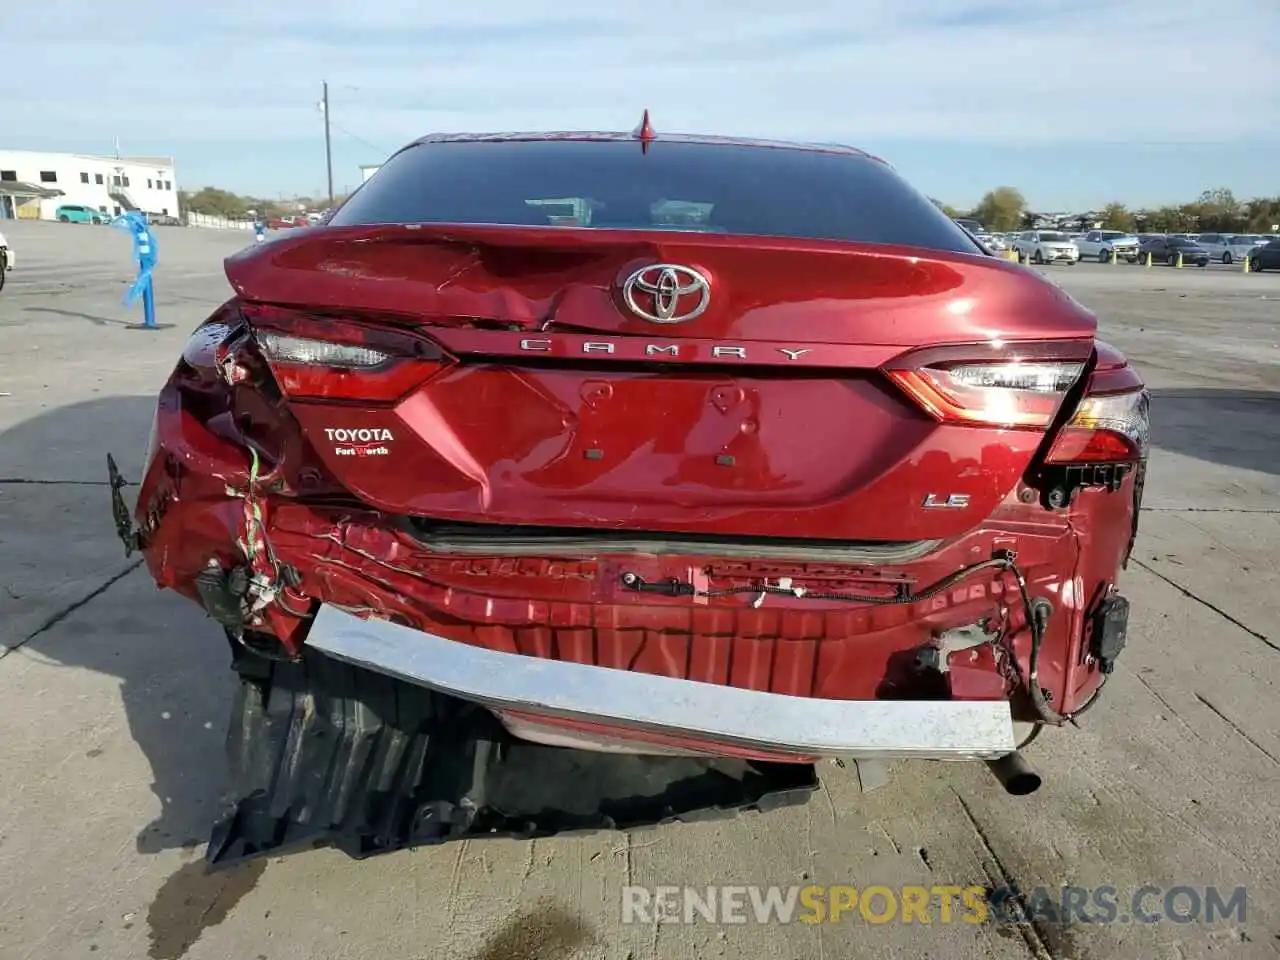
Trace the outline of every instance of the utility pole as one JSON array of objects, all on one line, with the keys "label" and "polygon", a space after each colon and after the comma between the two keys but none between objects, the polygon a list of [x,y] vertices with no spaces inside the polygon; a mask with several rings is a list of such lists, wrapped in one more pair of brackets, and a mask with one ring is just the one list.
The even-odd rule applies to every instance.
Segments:
[{"label": "utility pole", "polygon": [[328,196],[329,206],[332,207],[334,203],[332,160],[328,86],[327,81],[323,81],[323,97],[321,107],[325,123],[325,141],[327,176]]}]

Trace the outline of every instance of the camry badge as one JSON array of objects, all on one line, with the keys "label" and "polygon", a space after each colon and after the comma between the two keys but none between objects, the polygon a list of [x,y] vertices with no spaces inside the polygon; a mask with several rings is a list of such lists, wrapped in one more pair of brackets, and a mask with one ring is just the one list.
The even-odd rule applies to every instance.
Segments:
[{"label": "camry badge", "polygon": [[707,309],[710,299],[710,285],[705,276],[690,267],[672,264],[654,264],[634,271],[623,284],[622,297],[628,308],[639,317],[653,323],[674,324],[694,319]]}]

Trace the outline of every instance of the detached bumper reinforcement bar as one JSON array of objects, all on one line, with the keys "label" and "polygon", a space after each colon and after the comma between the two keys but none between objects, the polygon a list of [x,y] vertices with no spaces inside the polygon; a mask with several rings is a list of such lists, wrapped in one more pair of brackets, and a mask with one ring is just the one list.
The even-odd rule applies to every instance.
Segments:
[{"label": "detached bumper reinforcement bar", "polygon": [[316,616],[308,636],[307,645],[338,660],[493,709],[592,722],[625,729],[669,734],[777,753],[862,759],[901,758],[964,760],[995,758],[1014,752],[1015,744],[1009,705],[1004,701],[854,701],[805,698],[487,650],[381,620],[366,620],[325,604]]}]

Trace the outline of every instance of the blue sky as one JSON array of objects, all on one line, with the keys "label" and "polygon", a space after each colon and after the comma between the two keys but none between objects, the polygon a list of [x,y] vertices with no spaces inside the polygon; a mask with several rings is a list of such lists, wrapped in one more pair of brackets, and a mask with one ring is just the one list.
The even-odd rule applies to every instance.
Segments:
[{"label": "blue sky", "polygon": [[1189,200],[1207,187],[1227,186],[1243,197],[1280,194],[1280,0],[1227,3],[1142,0],[643,0],[558,0],[553,4],[490,0],[451,4],[421,0],[227,0],[183,6],[160,0],[136,0],[124,5],[78,0],[5,1],[0,148],[110,152],[115,135],[126,153],[175,155],[182,186],[214,185],[267,195],[319,191],[325,182],[322,118],[317,108],[322,79],[330,82],[335,188],[358,183],[359,169],[427,131],[632,129],[646,105],[658,130],[845,141],[887,158],[924,191],[957,206],[973,204],[990,186],[1015,184],[1036,209],[1096,207],[1115,198],[1138,206]]}]

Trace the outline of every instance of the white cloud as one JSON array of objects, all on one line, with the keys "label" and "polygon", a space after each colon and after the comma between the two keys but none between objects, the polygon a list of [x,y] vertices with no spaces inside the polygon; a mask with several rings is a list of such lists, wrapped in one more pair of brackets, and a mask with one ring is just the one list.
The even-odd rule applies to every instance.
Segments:
[{"label": "white cloud", "polygon": [[658,129],[861,142],[899,138],[1027,142],[1184,141],[1273,138],[1280,101],[1280,3],[1165,4],[1143,0],[1069,0],[1058,5],[1009,0],[811,0],[765,3],[758,0],[556,0],[544,18],[514,0],[476,0],[445,10],[445,4],[399,0],[318,3],[313,0],[224,0],[208,5],[139,0],[123,6],[80,0],[7,0],[0,95],[8,137],[109,139],[115,133],[150,142],[229,138],[252,141],[315,136],[320,79],[330,80],[334,122],[361,138],[392,148],[431,130],[629,129],[648,105]]}]

